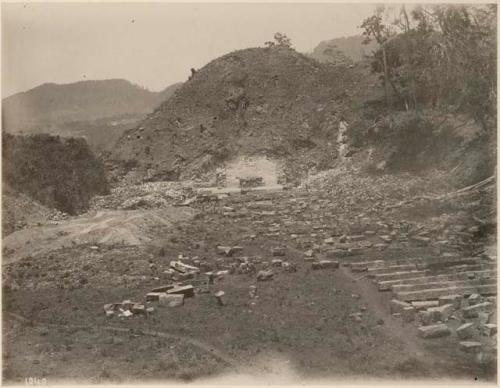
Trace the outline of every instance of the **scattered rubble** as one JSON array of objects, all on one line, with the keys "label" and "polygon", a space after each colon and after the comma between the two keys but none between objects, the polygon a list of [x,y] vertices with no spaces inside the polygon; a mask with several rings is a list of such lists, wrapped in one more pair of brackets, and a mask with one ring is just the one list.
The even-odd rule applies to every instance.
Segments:
[{"label": "scattered rubble", "polygon": [[189,199],[195,200],[194,182],[188,181],[183,182],[150,182],[133,185],[128,184],[112,188],[109,195],[92,197],[90,205],[90,211],[108,209],[122,209],[126,210],[141,209],[155,209],[171,205],[179,204]]},{"label": "scattered rubble", "polygon": [[104,305],[104,309],[106,316],[111,317],[115,315],[115,314],[119,317],[131,317],[135,315],[147,315],[155,310],[152,308],[146,308],[146,306],[140,303],[133,302],[128,300],[126,300],[121,303],[116,303],[108,304]]}]

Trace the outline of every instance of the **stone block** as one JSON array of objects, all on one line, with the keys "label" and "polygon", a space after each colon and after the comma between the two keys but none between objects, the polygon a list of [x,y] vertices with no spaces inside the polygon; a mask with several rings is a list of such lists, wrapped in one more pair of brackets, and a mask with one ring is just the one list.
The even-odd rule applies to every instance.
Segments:
[{"label": "stone block", "polygon": [[313,262],[311,268],[315,270],[320,269],[327,269],[332,268],[334,269],[339,268],[339,262],[337,261],[326,260],[322,260],[318,262]]},{"label": "stone block", "polygon": [[170,285],[166,285],[157,287],[151,290],[151,293],[164,293],[169,290],[175,287],[175,285],[171,284]]},{"label": "stone block", "polygon": [[485,324],[481,326],[481,330],[482,334],[488,337],[490,337],[494,336],[497,332],[497,325],[495,324]]},{"label": "stone block", "polygon": [[191,285],[187,285],[185,286],[178,286],[171,289],[167,291],[167,294],[180,294],[184,295],[185,298],[194,296],[194,287]]},{"label": "stone block", "polygon": [[461,350],[467,353],[478,353],[480,352],[482,348],[482,344],[480,342],[472,341],[463,341],[459,344]]},{"label": "stone block", "polygon": [[402,314],[403,321],[408,323],[409,322],[413,322],[415,319],[416,311],[414,307],[410,306],[404,308],[401,314]]},{"label": "stone block", "polygon": [[470,306],[481,303],[482,300],[481,295],[477,294],[478,293],[473,293],[467,298],[469,306]]},{"label": "stone block", "polygon": [[447,304],[442,306],[429,308],[427,311],[430,312],[433,321],[440,321],[444,322],[448,320],[453,313],[454,309],[453,305],[451,304]]},{"label": "stone block", "polygon": [[432,307],[437,307],[439,306],[439,302],[437,301],[414,301],[410,304],[418,311],[425,310]]},{"label": "stone block", "polygon": [[436,325],[432,325],[422,326],[418,328],[419,335],[423,338],[436,338],[443,337],[449,335],[450,335],[451,331],[450,330],[446,324],[434,324]]},{"label": "stone block", "polygon": [[184,295],[182,294],[164,294],[160,296],[159,300],[159,304],[163,306],[174,307],[182,306],[184,303]]},{"label": "stone block", "polygon": [[390,303],[390,310],[391,314],[398,313],[402,313],[403,309],[407,308],[408,307],[412,307],[411,304],[395,299],[392,299]]},{"label": "stone block", "polygon": [[478,320],[479,324],[488,324],[490,320],[492,313],[488,312],[479,312],[478,315]]},{"label": "stone block", "polygon": [[262,270],[257,273],[257,280],[260,281],[265,281],[270,280],[273,278],[274,274],[272,271],[268,270]]},{"label": "stone block", "polygon": [[468,339],[472,337],[474,333],[475,328],[474,324],[469,322],[462,325],[456,329],[456,333],[459,339]]},{"label": "stone block", "polygon": [[479,312],[490,311],[493,309],[492,304],[489,302],[483,302],[466,307],[462,308],[462,311],[464,318],[473,318],[477,317]]},{"label": "stone block", "polygon": [[463,297],[461,296],[463,295],[456,294],[454,295],[441,296],[439,299],[439,306],[442,306],[447,304],[451,304],[455,310],[460,309]]},{"label": "stone block", "polygon": [[281,247],[277,247],[272,249],[272,256],[285,256],[286,252],[285,248]]}]

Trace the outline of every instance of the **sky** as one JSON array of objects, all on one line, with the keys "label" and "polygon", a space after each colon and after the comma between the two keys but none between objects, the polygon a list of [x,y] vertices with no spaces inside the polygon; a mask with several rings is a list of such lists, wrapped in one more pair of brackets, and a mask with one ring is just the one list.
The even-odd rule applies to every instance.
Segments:
[{"label": "sky", "polygon": [[292,41],[293,46],[300,52],[310,52],[320,41],[338,37],[356,35],[362,33],[358,27],[363,19],[373,13],[374,4],[240,3],[148,3],[2,3],[2,97],[32,88],[46,82],[67,83],[91,79],[123,78],[154,91],[158,91],[173,83],[186,80],[192,68],[200,68],[212,60],[233,50],[260,46],[272,39],[275,32],[285,33]]}]

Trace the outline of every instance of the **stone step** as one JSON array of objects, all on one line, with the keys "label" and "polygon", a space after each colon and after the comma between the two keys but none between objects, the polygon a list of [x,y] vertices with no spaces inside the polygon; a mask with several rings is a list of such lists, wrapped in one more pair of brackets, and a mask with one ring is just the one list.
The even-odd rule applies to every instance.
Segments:
[{"label": "stone step", "polygon": [[[427,257],[426,258],[420,257],[414,257],[395,259],[373,260],[369,261],[361,259],[358,261],[363,263],[370,267],[372,266],[377,267],[377,266],[390,265],[419,264],[431,263],[438,262],[459,262],[464,260],[464,258],[457,255],[458,256],[444,256],[446,257],[441,256]],[[350,261],[353,263],[358,262],[355,260]],[[479,258],[475,258],[473,259],[483,260]]]},{"label": "stone step", "polygon": [[252,187],[241,189],[242,194],[262,192],[268,193],[275,192],[279,192],[283,191],[283,186],[281,185],[271,185],[267,186],[264,186]]},{"label": "stone step", "polygon": [[461,258],[457,259],[449,259],[428,261],[421,264],[417,265],[417,267],[435,270],[443,269],[447,268],[468,265],[479,265],[487,262],[483,259],[479,258]]},{"label": "stone step", "polygon": [[475,265],[488,264],[488,260],[477,257],[468,258],[456,257],[446,257],[438,256],[440,257],[422,258],[410,258],[391,260],[380,260],[368,261],[364,260],[358,261],[354,259],[349,259],[348,262],[344,263],[347,267],[355,264],[360,266],[365,265],[369,269],[377,269],[385,267],[403,265],[415,265],[419,270],[428,269],[437,270],[466,265]]},{"label": "stone step", "polygon": [[472,271],[491,270],[495,270],[496,268],[496,264],[494,263],[480,263],[482,264],[464,265],[449,267],[435,272],[451,272],[455,273],[457,272]]},{"label": "stone step", "polygon": [[361,261],[345,262],[344,265],[348,267],[352,267],[354,266],[361,267],[365,267],[366,269],[371,268],[377,268],[385,266],[387,262],[384,260],[376,260],[374,261]]},{"label": "stone step", "polygon": [[492,270],[484,270],[482,271],[469,271],[436,275],[426,276],[422,276],[411,278],[390,280],[386,281],[381,281],[377,283],[378,285],[379,291],[391,290],[394,285],[407,284],[416,284],[434,282],[441,281],[464,280],[469,279],[469,274],[474,274],[476,279],[491,278],[496,276],[496,271]]},{"label": "stone step", "polygon": [[412,277],[423,276],[431,273],[428,271],[417,270],[413,270],[411,271],[402,271],[390,273],[386,273],[378,274],[374,275],[374,280],[377,282],[392,280],[412,278]]},{"label": "stone step", "polygon": [[496,283],[475,286],[455,287],[440,288],[421,290],[417,291],[399,292],[394,295],[399,300],[408,302],[420,300],[428,300],[437,299],[442,296],[453,294],[457,294],[465,296],[475,293],[483,295],[497,295],[497,287]]},{"label": "stone step", "polygon": [[396,285],[392,286],[392,291],[396,293],[399,292],[411,291],[415,291],[436,288],[462,287],[467,286],[475,286],[487,284],[491,284],[492,281],[496,281],[496,277],[495,279],[473,280],[444,281],[442,282],[431,282],[418,284]]},{"label": "stone step", "polygon": [[379,268],[369,268],[367,269],[369,278],[370,277],[372,277],[377,274],[386,274],[399,272],[406,271],[417,270],[417,268],[415,264],[407,264],[405,265],[400,265],[390,266]]}]

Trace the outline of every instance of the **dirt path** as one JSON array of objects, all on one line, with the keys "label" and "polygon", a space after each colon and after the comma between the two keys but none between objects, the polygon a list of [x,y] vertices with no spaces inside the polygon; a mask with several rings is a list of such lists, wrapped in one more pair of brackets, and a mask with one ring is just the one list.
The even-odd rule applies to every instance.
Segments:
[{"label": "dirt path", "polygon": [[77,217],[54,224],[43,225],[16,231],[3,239],[3,247],[4,251],[2,264],[9,264],[28,256],[32,256],[45,253],[59,248],[85,244],[107,244],[140,245],[150,242],[153,237],[151,230],[158,226],[169,227],[175,222],[189,220],[195,212],[188,208],[171,207],[166,209],[156,210],[121,210],[99,211],[94,215]]},{"label": "dirt path", "polygon": [[[157,331],[145,330],[135,331],[125,328],[109,326],[105,326],[97,328],[99,330],[124,334],[131,334],[131,332],[140,335],[179,340],[190,344],[222,361],[232,367],[233,371],[238,372],[240,363],[227,353],[211,344],[201,340],[187,336],[178,335]],[[96,327],[77,325],[64,325],[64,329],[81,330],[96,329]],[[29,322],[29,320],[19,314],[11,313],[6,313],[11,317],[23,323]],[[60,325],[49,324],[41,322],[37,322],[38,329],[48,328],[57,326],[60,329]]]},{"label": "dirt path", "polygon": [[411,354],[418,358],[423,358],[428,361],[433,356],[424,349],[422,339],[418,337],[415,327],[412,325],[404,325],[401,319],[396,318],[391,315],[389,301],[392,297],[387,293],[380,293],[373,284],[365,278],[359,279],[360,277],[352,273],[343,266],[340,270],[335,279],[344,287],[361,296],[360,297],[377,319],[383,320],[383,327],[387,334],[395,338],[404,343],[406,349],[406,353]]}]

